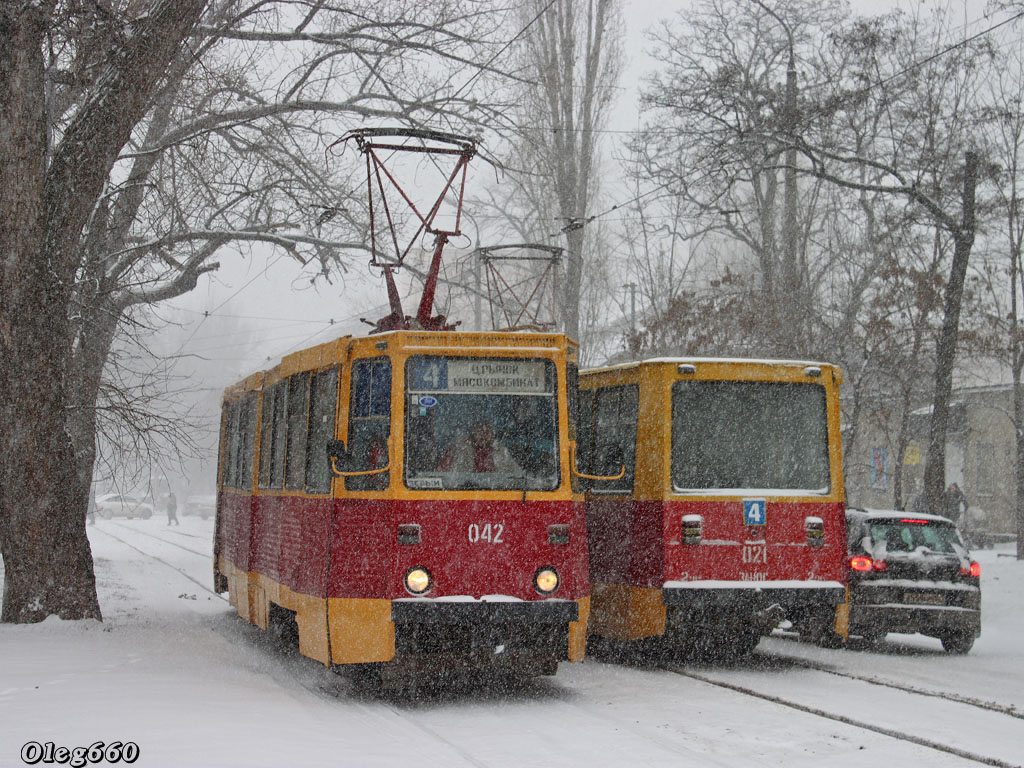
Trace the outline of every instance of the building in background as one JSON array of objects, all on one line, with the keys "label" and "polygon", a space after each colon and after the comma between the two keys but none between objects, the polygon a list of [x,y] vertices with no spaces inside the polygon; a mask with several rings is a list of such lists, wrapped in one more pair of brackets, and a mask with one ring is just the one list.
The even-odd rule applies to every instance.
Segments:
[{"label": "building in background", "polygon": [[[1012,385],[964,387],[953,391],[946,445],[946,484],[957,483],[965,495],[969,506],[966,528],[1008,534],[1014,532],[1014,439]],[[854,455],[844,455],[849,505],[873,508],[892,508],[895,504],[894,472],[903,472],[903,507],[910,510],[914,500],[922,491],[928,439],[931,406],[923,406],[912,411],[909,426],[910,438],[900,463],[897,441],[897,419],[881,416],[877,411],[862,419],[858,426]]]}]

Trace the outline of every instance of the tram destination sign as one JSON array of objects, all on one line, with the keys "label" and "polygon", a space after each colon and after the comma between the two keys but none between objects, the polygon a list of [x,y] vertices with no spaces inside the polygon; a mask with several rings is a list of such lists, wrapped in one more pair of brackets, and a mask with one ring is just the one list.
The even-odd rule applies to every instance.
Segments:
[{"label": "tram destination sign", "polygon": [[413,389],[417,391],[439,391],[463,393],[502,394],[542,394],[548,391],[545,362],[540,360],[458,359],[428,358],[415,361],[413,368]]}]

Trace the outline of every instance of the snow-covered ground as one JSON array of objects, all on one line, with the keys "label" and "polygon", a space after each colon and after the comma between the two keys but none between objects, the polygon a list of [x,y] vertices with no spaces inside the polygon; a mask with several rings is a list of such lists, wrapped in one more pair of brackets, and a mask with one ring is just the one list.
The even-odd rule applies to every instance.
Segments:
[{"label": "snow-covered ground", "polygon": [[[516,766],[851,766],[898,762],[911,766],[1021,765],[1024,761],[1024,564],[1008,556],[1010,548],[975,553],[983,568],[983,634],[968,656],[943,655],[939,642],[916,636],[889,636],[888,643],[871,650],[825,650],[778,636],[763,640],[755,656],[742,664],[671,669],[603,663],[562,664],[558,675],[502,690],[484,686],[430,692],[417,698],[356,693],[349,681],[313,662],[269,644],[209,590],[211,522],[185,517],[181,528],[169,528],[157,517],[147,521],[100,521],[90,529],[105,622],[47,622],[30,626],[0,626],[0,766],[22,766],[22,748],[29,741],[71,749],[116,741],[138,744],[140,766]],[[926,694],[955,694],[961,702]]]}]

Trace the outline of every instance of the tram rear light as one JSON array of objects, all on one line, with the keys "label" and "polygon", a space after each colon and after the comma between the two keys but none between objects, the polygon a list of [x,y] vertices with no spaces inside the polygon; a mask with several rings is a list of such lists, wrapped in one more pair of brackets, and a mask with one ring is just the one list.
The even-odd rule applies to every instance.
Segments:
[{"label": "tram rear light", "polygon": [[980,578],[980,564],[972,561],[968,567],[960,567],[960,576],[969,576],[975,578]]},{"label": "tram rear light", "polygon": [[416,566],[407,571],[404,580],[405,587],[412,595],[422,595],[429,591],[432,586],[432,579],[428,570],[420,566]]},{"label": "tram rear light", "polygon": [[703,519],[701,515],[693,514],[689,515],[684,515],[682,519],[682,540],[684,544],[693,545],[700,545],[702,538]]},{"label": "tram rear light", "polygon": [[808,366],[803,369],[803,373],[807,376],[816,378],[822,376],[822,368],[815,366]]},{"label": "tram rear light", "polygon": [[870,557],[862,556],[855,556],[850,558],[849,565],[852,570],[860,572],[867,572],[872,570],[873,561]]},{"label": "tram rear light", "polygon": [[570,540],[569,526],[562,524],[548,525],[548,536],[549,544],[554,545],[568,545]]},{"label": "tram rear light", "polygon": [[538,570],[534,577],[535,589],[544,596],[555,592],[558,588],[560,579],[554,568],[549,567],[545,567]]},{"label": "tram rear light", "polygon": [[812,516],[805,517],[805,527],[808,545],[814,547],[820,547],[824,545],[824,523],[821,518]]},{"label": "tram rear light", "polygon": [[419,524],[401,524],[398,526],[397,539],[398,544],[410,545],[419,544],[421,541],[421,530]]},{"label": "tram rear light", "polygon": [[875,560],[872,565],[872,569],[876,571],[883,571],[887,570],[887,565],[886,561],[882,560]]},{"label": "tram rear light", "polygon": [[691,375],[696,373],[696,366],[692,364],[680,364],[677,369],[678,373],[684,375]]}]

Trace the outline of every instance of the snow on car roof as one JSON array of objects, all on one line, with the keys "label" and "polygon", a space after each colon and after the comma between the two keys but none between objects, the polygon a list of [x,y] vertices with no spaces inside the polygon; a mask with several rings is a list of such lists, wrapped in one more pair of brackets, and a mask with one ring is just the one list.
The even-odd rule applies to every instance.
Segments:
[{"label": "snow on car roof", "polygon": [[931,514],[922,514],[901,510],[874,509],[870,508],[852,507],[848,507],[846,513],[856,513],[860,516],[870,519],[906,519],[923,520],[953,524],[953,521],[943,516]]}]

